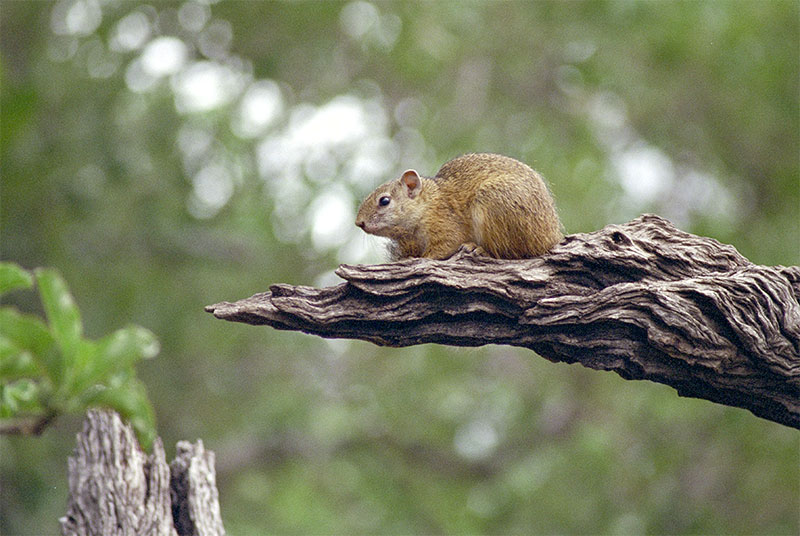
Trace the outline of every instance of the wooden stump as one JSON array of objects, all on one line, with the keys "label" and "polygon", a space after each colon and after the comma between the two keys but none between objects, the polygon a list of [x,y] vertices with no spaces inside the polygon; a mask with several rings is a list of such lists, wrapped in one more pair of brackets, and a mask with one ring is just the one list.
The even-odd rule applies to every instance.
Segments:
[{"label": "wooden stump", "polygon": [[123,422],[117,414],[111,411],[89,410],[82,430],[77,437],[77,445],[73,455],[69,460],[69,495],[67,515],[60,519],[62,535],[120,535],[209,536],[225,534],[220,515],[216,485],[213,452],[205,451],[200,440],[195,445],[184,441],[178,443],[176,459],[167,466],[162,441],[158,437],[153,446],[153,453],[148,455],[141,450],[131,427]]}]

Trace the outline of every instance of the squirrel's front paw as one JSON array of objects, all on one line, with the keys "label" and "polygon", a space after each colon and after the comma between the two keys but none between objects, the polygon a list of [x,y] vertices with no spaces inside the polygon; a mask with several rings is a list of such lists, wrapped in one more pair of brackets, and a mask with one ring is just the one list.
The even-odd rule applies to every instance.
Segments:
[{"label": "squirrel's front paw", "polygon": [[484,248],[473,242],[469,242],[461,245],[455,252],[451,257],[470,256],[488,256],[488,253],[484,249]]}]

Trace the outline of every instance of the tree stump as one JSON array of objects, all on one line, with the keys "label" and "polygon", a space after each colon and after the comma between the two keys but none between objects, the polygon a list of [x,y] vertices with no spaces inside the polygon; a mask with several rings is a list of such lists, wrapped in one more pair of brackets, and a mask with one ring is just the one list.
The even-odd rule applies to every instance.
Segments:
[{"label": "tree stump", "polygon": [[728,245],[680,231],[668,221],[655,215],[644,215],[623,225],[610,225],[596,232],[568,236],[547,254],[533,259],[501,260],[461,251],[448,260],[408,259],[388,264],[340,266],[336,273],[347,282],[323,289],[279,284],[262,293],[233,303],[223,302],[205,308],[217,318],[303,332],[331,338],[355,338],[395,347],[426,343],[471,346],[505,344],[528,348],[553,362],[577,362],[592,369],[611,370],[626,379],[650,380],[674,387],[681,396],[695,397],[746,409],[763,418],[800,429],[800,267],[762,266],[753,264]]},{"label": "tree stump", "polygon": [[123,422],[114,411],[89,410],[82,430],[77,437],[77,445],[73,455],[69,460],[69,495],[67,515],[60,519],[62,535],[135,536],[139,535],[190,536],[221,536],[225,534],[220,515],[216,485],[213,453],[204,449],[201,440],[194,444],[183,441],[178,443],[176,459],[167,466],[161,439],[157,438],[153,446],[153,453],[149,456],[141,450],[131,427]]}]

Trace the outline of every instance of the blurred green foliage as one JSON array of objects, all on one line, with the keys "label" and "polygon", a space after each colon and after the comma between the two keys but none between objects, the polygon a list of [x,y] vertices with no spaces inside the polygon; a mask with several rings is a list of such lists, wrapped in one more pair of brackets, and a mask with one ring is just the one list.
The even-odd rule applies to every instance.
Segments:
[{"label": "blurred green foliage", "polygon": [[[62,277],[53,269],[37,269],[34,275],[47,318],[47,325],[35,316],[23,314],[10,307],[0,307],[0,425],[4,430],[37,435],[55,418],[66,413],[83,415],[89,407],[100,406],[114,409],[131,423],[143,447],[149,449],[155,437],[154,414],[143,385],[135,376],[134,365],[142,359],[154,357],[158,351],[158,343],[151,332],[138,326],[122,328],[96,342],[84,338],[80,313]],[[32,287],[34,276],[13,263],[0,263],[0,294],[16,289]]]},{"label": "blurred green foliage", "polygon": [[[64,0],[53,2],[3,2],[0,8],[0,114],[0,257],[28,266],[56,266],[77,296],[87,336],[95,340],[131,321],[146,327],[160,339],[162,358],[139,363],[137,371],[151,398],[165,445],[200,437],[216,455],[223,522],[230,533],[678,533],[797,534],[800,530],[800,450],[796,431],[757,418],[743,410],[678,397],[671,388],[542,360],[530,352],[502,347],[458,349],[429,345],[399,350],[220,322],[203,312],[203,305],[249,296],[275,283],[332,284],[337,263],[378,262],[384,257],[374,241],[351,225],[356,203],[377,184],[410,166],[431,175],[445,160],[468,151],[497,151],[526,161],[548,178],[568,232],[590,231],[650,211],[669,218],[684,230],[729,243],[758,264],[800,264],[800,121],[798,107],[800,14],[793,0],[668,2],[155,2]],[[38,439],[0,437],[0,533],[55,533],[66,503],[66,463],[80,419],[61,418]],[[3,302],[29,312],[40,308],[29,292],[13,292]]]}]

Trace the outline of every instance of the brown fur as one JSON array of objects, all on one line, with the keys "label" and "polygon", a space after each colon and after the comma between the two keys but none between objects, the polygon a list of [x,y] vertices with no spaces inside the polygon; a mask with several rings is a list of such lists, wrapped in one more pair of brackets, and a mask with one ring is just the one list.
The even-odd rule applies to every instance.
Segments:
[{"label": "brown fur", "polygon": [[[511,158],[494,154],[467,154],[445,163],[433,178],[421,177],[411,169],[401,177],[383,184],[365,199],[358,211],[356,224],[367,232],[392,239],[392,255],[395,259],[414,257],[449,258],[462,244],[477,247],[495,258],[526,258],[542,254],[561,241],[563,235],[553,199],[540,175],[523,163]],[[379,203],[384,196],[390,199],[385,207]]]}]

